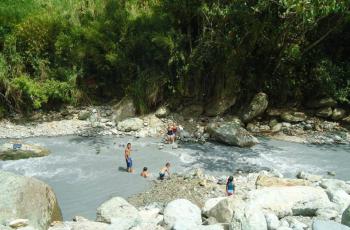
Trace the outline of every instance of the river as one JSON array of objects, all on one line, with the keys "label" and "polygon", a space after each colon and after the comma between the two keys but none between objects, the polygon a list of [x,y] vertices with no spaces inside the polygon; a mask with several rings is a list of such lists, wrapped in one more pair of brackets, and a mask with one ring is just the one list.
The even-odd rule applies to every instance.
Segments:
[{"label": "river", "polygon": [[[350,145],[327,145],[319,146],[294,143],[265,139],[260,139],[261,143],[250,149],[231,147],[209,142],[204,144],[185,144],[174,150],[171,145],[165,145],[163,149],[159,149],[159,139],[147,138],[138,139],[130,137],[121,138],[109,137],[102,137],[86,138],[75,136],[64,136],[62,137],[41,137],[23,139],[27,143],[38,144],[51,150],[51,154],[47,157],[26,159],[14,161],[0,161],[0,169],[38,178],[48,183],[54,190],[58,198],[65,220],[69,220],[77,214],[94,220],[96,209],[99,205],[111,197],[116,196],[128,197],[134,194],[144,191],[151,184],[151,180],[141,178],[139,174],[145,165],[149,168],[154,178],[156,177],[160,168],[167,162],[172,162],[172,172],[180,172],[189,168],[201,167],[208,173],[219,176],[228,175],[237,170],[252,171],[268,168],[275,168],[286,176],[294,176],[298,171],[303,170],[307,172],[326,175],[328,171],[334,171],[338,179],[350,180]],[[132,143],[135,174],[129,174],[125,172],[125,162],[123,154],[124,147],[128,142]],[[3,139],[0,143],[7,141]]]}]

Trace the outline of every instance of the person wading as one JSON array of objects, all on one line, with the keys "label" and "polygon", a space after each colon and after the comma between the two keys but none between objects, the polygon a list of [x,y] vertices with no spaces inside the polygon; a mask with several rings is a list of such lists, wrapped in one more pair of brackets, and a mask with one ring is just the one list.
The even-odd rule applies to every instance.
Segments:
[{"label": "person wading", "polygon": [[131,154],[132,150],[131,147],[131,143],[128,143],[127,145],[124,153],[127,167],[127,172],[132,173],[133,173],[132,162]]}]

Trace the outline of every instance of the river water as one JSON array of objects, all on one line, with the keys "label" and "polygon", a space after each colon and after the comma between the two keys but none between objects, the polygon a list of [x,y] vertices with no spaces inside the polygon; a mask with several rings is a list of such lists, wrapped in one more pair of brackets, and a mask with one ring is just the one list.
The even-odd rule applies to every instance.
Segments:
[{"label": "river water", "polygon": [[[158,149],[160,139],[148,138],[137,139],[130,137],[121,138],[109,137],[102,137],[86,138],[74,136],[66,136],[62,137],[42,137],[25,139],[25,143],[38,144],[52,150],[48,157],[27,159],[12,161],[0,161],[0,170],[10,171],[15,173],[38,178],[52,186],[58,198],[65,220],[69,220],[77,214],[91,219],[95,218],[96,207],[111,197],[116,196],[128,197],[134,194],[144,191],[151,184],[151,180],[141,178],[139,174],[145,165],[149,168],[154,178],[156,177],[160,168],[167,162],[171,162],[173,172],[179,172],[190,168],[201,167],[208,173],[219,176],[231,174],[237,170],[252,171],[267,168],[274,168],[287,176],[294,176],[298,171],[303,170],[307,172],[326,175],[327,171],[336,171],[336,177],[345,180],[350,180],[350,145],[329,145],[319,146],[293,143],[264,139],[260,139],[261,143],[250,149],[245,149],[221,145],[214,143],[183,145],[174,150],[171,145],[165,145],[163,149]],[[123,151],[128,142],[132,143],[133,152],[132,156],[135,168],[135,174],[129,174],[125,172],[125,163]],[[9,140],[0,140],[1,143]]]}]

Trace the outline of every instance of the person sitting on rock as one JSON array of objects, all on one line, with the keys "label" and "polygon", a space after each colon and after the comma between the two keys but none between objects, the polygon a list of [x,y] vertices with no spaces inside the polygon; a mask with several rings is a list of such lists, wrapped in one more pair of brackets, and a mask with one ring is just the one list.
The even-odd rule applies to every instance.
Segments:
[{"label": "person sitting on rock", "polygon": [[126,148],[125,151],[125,157],[127,168],[127,172],[132,173],[133,173],[132,163],[131,152],[132,151],[131,148],[131,143],[128,143]]},{"label": "person sitting on rock", "polygon": [[167,173],[170,178],[170,164],[168,161],[165,166],[165,167],[162,168],[159,173],[159,178],[160,180],[164,180],[165,177],[165,173]]},{"label": "person sitting on rock", "polygon": [[149,172],[147,167],[144,167],[143,170],[140,175],[145,178],[149,177]]},{"label": "person sitting on rock", "polygon": [[227,181],[226,186],[226,192],[227,196],[229,196],[233,195],[235,191],[235,187],[233,179],[233,176],[230,176]]}]

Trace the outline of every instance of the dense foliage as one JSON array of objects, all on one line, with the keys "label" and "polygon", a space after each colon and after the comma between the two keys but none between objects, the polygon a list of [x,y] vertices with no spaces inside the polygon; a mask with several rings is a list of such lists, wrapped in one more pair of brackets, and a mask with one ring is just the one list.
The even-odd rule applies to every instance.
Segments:
[{"label": "dense foliage", "polygon": [[313,97],[332,96],[342,103],[349,104],[350,100],[350,4],[349,0],[200,0],[5,0],[1,0],[0,5],[0,103],[0,111],[30,111],[34,109],[50,109],[68,103],[85,103],[97,101],[106,101],[128,95],[134,98],[140,113],[145,112],[166,101],[173,105],[188,103],[204,104],[217,98],[236,97],[240,103],[244,103],[260,90],[267,92],[273,104],[278,105],[288,102],[302,103]]}]

